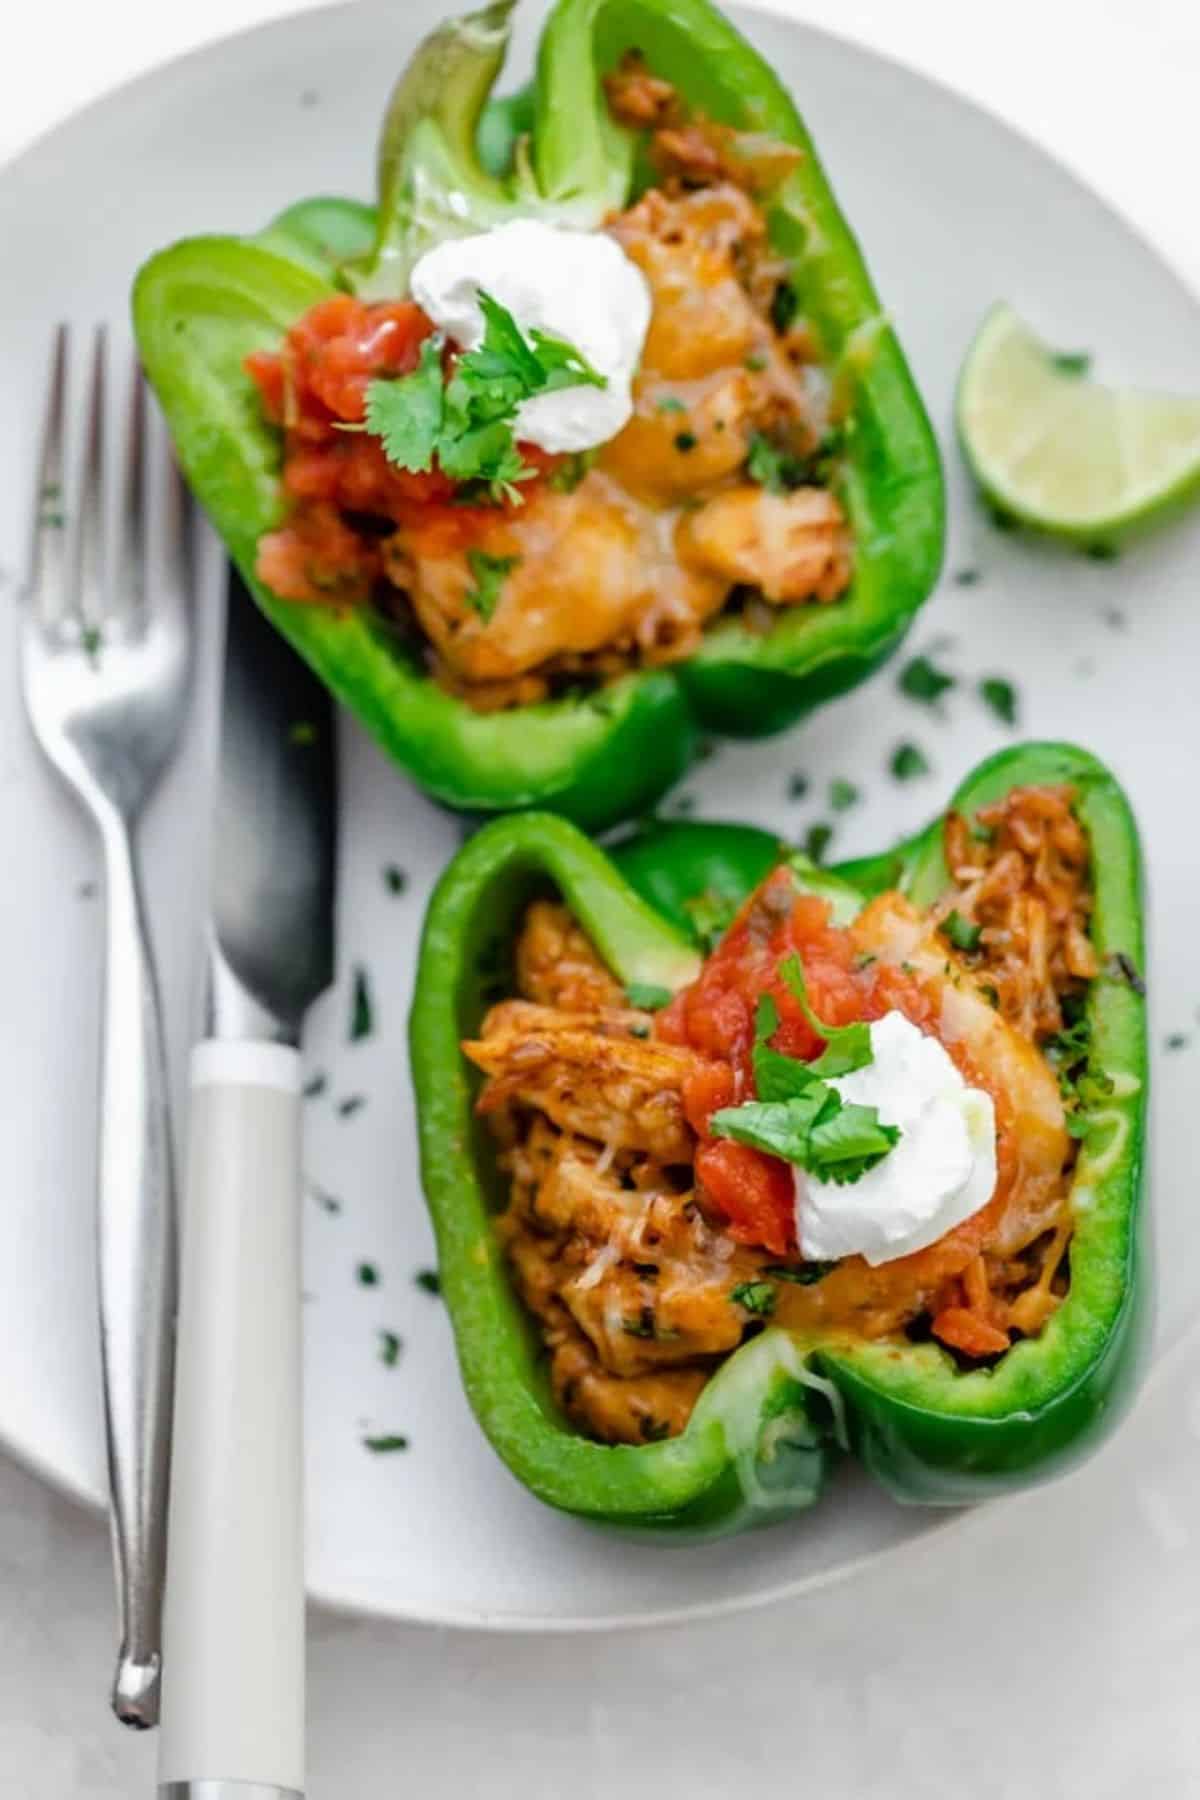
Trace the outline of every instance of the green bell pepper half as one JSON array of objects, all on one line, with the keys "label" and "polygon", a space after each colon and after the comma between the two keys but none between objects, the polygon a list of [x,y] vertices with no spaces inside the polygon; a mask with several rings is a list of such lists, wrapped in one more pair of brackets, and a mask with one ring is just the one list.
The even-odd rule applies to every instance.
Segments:
[{"label": "green bell pepper half", "polygon": [[[1097,759],[1067,744],[1033,743],[1002,752],[969,774],[950,804],[969,816],[1019,785],[1070,783],[1091,847],[1095,902],[1091,930],[1102,968],[1086,999],[1094,1063],[1111,1077],[1111,1092],[1093,1102],[1072,1182],[1074,1221],[1068,1295],[1039,1336],[1018,1342],[992,1367],[965,1371],[939,1344],[766,1330],[730,1355],[708,1384],[682,1435],[638,1447],[602,1445],[582,1437],[562,1418],[547,1389],[537,1338],[510,1282],[491,1218],[508,1200],[490,1137],[473,1109],[480,1082],[458,1049],[493,1001],[513,992],[510,949],[522,911],[535,894],[557,889],[621,981],[679,988],[694,977],[701,958],[689,934],[689,902],[710,889],[742,899],[787,852],[771,835],[740,826],[683,823],[650,826],[610,856],[561,818],[534,814],[489,823],[470,839],[442,876],[428,910],[410,1024],[424,1187],[438,1239],[440,1271],[468,1397],[484,1430],[512,1472],[539,1497],[560,1509],[623,1528],[702,1536],[767,1523],[812,1504],[838,1451],[851,1448],[876,1479],[901,1501],[951,1504],[1008,1492],[1063,1471],[1110,1429],[1132,1387],[1144,1340],[1139,1227],[1147,1069],[1139,852],[1136,828],[1121,787]],[[821,872],[792,857],[797,880],[832,898],[844,917],[893,884],[920,906],[930,905],[948,885],[940,819],[886,855]]]},{"label": "green bell pepper half", "polygon": [[[488,101],[507,48],[512,0],[443,25],[418,51],[392,96],[380,138],[377,208],[337,198],[300,201],[255,237],[211,236],[182,240],[145,263],[133,287],[133,320],[143,363],[165,411],[184,472],[263,609],[388,752],[431,795],[452,807],[485,812],[549,806],[591,830],[645,811],[687,769],[702,730],[753,736],[777,731],[865,677],[894,649],[937,578],[942,554],[944,499],[938,449],[903,356],[793,102],[759,55],[707,0],[558,0],[542,34],[533,87],[503,101]],[[280,602],[254,577],[257,541],[283,519],[280,435],[265,420],[243,361],[251,351],[274,350],[301,313],[341,288],[378,298],[403,295],[414,259],[438,239],[528,213],[590,229],[633,198],[644,178],[636,136],[613,123],[599,77],[635,44],[692,105],[724,123],[768,133],[802,150],[800,164],[769,200],[769,225],[851,420],[835,480],[856,540],[853,587],[841,602],[786,609],[764,634],[733,618],[716,622],[691,660],[504,713],[479,714],[432,682],[419,655],[370,613]]]}]

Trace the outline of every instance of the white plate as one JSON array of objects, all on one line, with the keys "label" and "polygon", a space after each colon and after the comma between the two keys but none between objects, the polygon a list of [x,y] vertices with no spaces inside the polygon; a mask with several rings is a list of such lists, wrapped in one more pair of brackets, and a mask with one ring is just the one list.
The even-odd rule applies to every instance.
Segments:
[{"label": "white plate", "polygon": [[[1200,973],[1193,898],[1200,749],[1192,691],[1200,657],[1200,522],[1194,520],[1108,564],[998,534],[970,499],[950,433],[951,394],[960,357],[982,312],[997,296],[1011,298],[1054,343],[1098,350],[1103,374],[1185,389],[1200,367],[1200,316],[1193,301],[1131,230],[1032,145],[918,76],[810,30],[751,14],[745,24],[799,98],[907,347],[947,451],[952,523],[946,578],[910,640],[915,650],[949,639],[938,655],[962,680],[938,718],[897,694],[894,668],[784,738],[721,749],[680,790],[699,815],[752,818],[794,836],[825,816],[828,779],[847,776],[865,798],[837,820],[836,854],[872,849],[927,819],[965,768],[1008,738],[972,691],[985,673],[1016,680],[1024,735],[1062,735],[1098,750],[1126,780],[1142,822],[1152,876],[1152,981],[1158,1041],[1180,1032],[1188,1046],[1156,1058],[1156,1193],[1161,1342],[1176,1339],[1200,1302],[1191,1155],[1173,1151],[1195,1069]],[[308,1053],[330,1087],[308,1107],[307,1304],[310,1581],[315,1596],[339,1605],[441,1623],[556,1629],[670,1618],[742,1605],[820,1581],[936,1526],[946,1515],[898,1509],[850,1471],[808,1519],[745,1539],[692,1550],[629,1544],[545,1511],[507,1476],[475,1426],[460,1392],[444,1308],[413,1282],[433,1253],[416,1177],[404,1027],[421,904],[462,828],[422,799],[351,727],[344,735],[345,856],[341,879],[339,984],[312,1017]],[[311,13],[214,46],[130,86],[67,123],[0,175],[0,358],[8,426],[0,446],[0,557],[10,595],[22,557],[47,321],[121,316],[132,271],[148,251],[187,231],[254,228],[295,196],[369,191],[373,130],[391,77],[435,12],[390,1]],[[0,838],[11,847],[0,903],[5,1009],[0,1075],[6,1125],[4,1253],[0,1260],[0,1435],[57,1483],[93,1499],[103,1493],[90,1229],[99,917],[93,844],[26,739],[10,657],[0,684]],[[179,1057],[187,1038],[212,682],[212,631],[205,628],[201,686],[184,756],[146,821],[155,925]],[[351,973],[367,968],[376,1000],[377,1034],[347,1045]],[[924,747],[936,772],[901,787],[885,771],[892,748],[906,738]],[[373,1456],[360,1442],[366,1431],[406,1433],[408,1452]],[[399,1365],[387,1369],[377,1353],[381,1329],[403,1336]],[[394,862],[410,875],[406,894],[388,893],[381,872]],[[336,1102],[358,1093],[367,1104],[343,1118]],[[377,1286],[356,1279],[361,1261],[379,1269]],[[529,18],[515,67],[528,58]]]}]

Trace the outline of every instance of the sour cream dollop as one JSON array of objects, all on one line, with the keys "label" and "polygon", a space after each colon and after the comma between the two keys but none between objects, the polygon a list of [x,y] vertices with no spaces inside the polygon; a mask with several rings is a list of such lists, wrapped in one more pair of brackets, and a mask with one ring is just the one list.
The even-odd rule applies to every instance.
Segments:
[{"label": "sour cream dollop", "polygon": [[506,308],[526,335],[535,327],[572,344],[607,381],[607,386],[578,385],[535,396],[519,407],[514,435],[551,453],[579,452],[609,441],[627,423],[633,412],[632,384],[650,323],[651,297],[645,277],[608,233],[570,230],[533,219],[516,219],[489,231],[440,243],[419,259],[410,278],[413,298],[448,339],[466,351],[478,347],[485,332],[478,296],[480,287]]},{"label": "sour cream dollop", "polygon": [[924,1249],[985,1206],[994,1193],[997,1171],[994,1105],[988,1093],[968,1086],[941,1043],[920,1030],[896,1010],[870,1025],[873,1062],[830,1083],[846,1101],[877,1107],[881,1122],[900,1127],[901,1138],[884,1158],[855,1182],[839,1186],[795,1170],[797,1239],[805,1258],[824,1262],[859,1253],[874,1267]]}]

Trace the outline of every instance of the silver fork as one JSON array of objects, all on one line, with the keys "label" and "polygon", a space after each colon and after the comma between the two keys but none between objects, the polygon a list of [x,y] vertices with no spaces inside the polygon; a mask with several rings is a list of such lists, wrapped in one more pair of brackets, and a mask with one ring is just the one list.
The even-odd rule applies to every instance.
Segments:
[{"label": "silver fork", "polygon": [[176,745],[189,678],[191,557],[188,504],[158,420],[148,420],[144,383],[135,373],[119,436],[117,506],[106,478],[106,345],[103,330],[94,335],[76,453],[71,455],[68,331],[60,325],[55,342],[36,505],[31,572],[20,628],[25,707],[42,750],[87,810],[100,836],[105,879],[106,927],[98,1146],[97,1257],[107,1446],[121,1642],[112,1693],[112,1707],[123,1723],[144,1728],[157,1723],[175,1297],[175,1189],[162,1023],[132,828]]}]

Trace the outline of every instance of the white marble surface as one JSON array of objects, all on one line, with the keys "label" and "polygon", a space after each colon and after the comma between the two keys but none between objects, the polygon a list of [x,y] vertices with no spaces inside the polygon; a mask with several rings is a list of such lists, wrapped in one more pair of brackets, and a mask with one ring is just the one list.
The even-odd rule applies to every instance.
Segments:
[{"label": "white marble surface", "polygon": [[[528,1797],[657,1796],[665,1783],[700,1800],[716,1800],[773,1777],[831,1800],[933,1800],[970,1791],[974,1799],[1182,1800],[1200,1790],[1200,1555],[1195,1498],[1200,1486],[1200,1347],[1193,1343],[1160,1371],[1132,1421],[1086,1470],[1047,1493],[996,1507],[861,1577],[800,1601],[712,1625],[586,1641],[482,1637],[313,1617],[310,1791],[315,1800],[353,1800],[376,1791]],[[960,87],[1047,143],[1119,205],[1200,286],[1200,231],[1193,190],[1200,141],[1194,97],[1200,82],[1200,8],[1191,0],[1013,0],[1002,7],[963,6],[960,0],[776,0],[777,7],[864,40]],[[121,1733],[103,1708],[113,1629],[107,1547],[101,1527],[0,1458],[0,1800],[109,1800],[153,1791],[153,1745]],[[154,8],[137,0],[38,0],[0,67],[0,155],[118,80],[190,45],[288,9],[287,0],[194,0]]]}]

